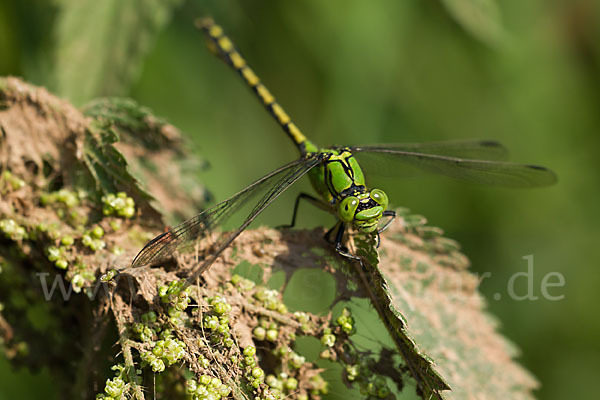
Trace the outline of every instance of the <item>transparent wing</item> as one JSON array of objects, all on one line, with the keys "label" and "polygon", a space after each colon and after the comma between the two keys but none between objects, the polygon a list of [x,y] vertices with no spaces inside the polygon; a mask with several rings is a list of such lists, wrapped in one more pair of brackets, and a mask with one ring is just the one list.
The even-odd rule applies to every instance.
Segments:
[{"label": "transparent wing", "polygon": [[395,146],[359,146],[351,148],[361,165],[365,165],[365,171],[369,173],[368,165],[374,165],[376,170],[387,171],[385,175],[393,174],[398,175],[406,167],[444,175],[466,182],[512,187],[534,187],[551,185],[557,181],[556,175],[551,170],[540,166],[485,160],[478,160],[445,155],[431,154],[402,150]]},{"label": "transparent wing", "polygon": [[286,189],[311,169],[322,161],[322,156],[318,155],[311,158],[304,158],[285,165],[261,178],[233,196],[158,236],[145,245],[132,262],[132,267],[139,267],[145,265],[153,265],[169,258],[176,253],[185,253],[194,249],[198,241],[215,232],[216,228],[222,224],[245,204],[257,197],[259,193],[265,193],[260,199],[238,229],[231,232],[218,233],[214,240],[211,253],[190,279],[194,279],[211,265],[214,261],[252,221]]},{"label": "transparent wing", "polygon": [[457,141],[444,141],[436,142],[414,143],[385,144],[379,145],[355,146],[357,148],[363,149],[363,151],[370,151],[391,150],[453,157],[462,158],[484,160],[505,160],[508,156],[508,151],[503,145],[496,141],[490,140],[459,140]]}]

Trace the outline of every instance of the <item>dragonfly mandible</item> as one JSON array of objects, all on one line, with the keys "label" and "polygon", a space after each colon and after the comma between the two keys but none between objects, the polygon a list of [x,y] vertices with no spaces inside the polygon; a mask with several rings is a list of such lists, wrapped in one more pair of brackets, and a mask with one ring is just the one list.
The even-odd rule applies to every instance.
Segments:
[{"label": "dragonfly mandible", "polygon": [[277,198],[304,175],[308,176],[317,196],[303,193],[297,197],[290,226],[294,226],[300,200],[305,200],[337,216],[338,222],[326,233],[325,238],[334,245],[337,252],[345,257],[356,258],[342,245],[346,229],[351,226],[358,232],[379,235],[395,217],[394,211],[388,209],[390,203],[387,194],[381,189],[368,187],[359,160],[373,157],[392,165],[389,170],[400,164],[470,182],[513,187],[533,187],[550,185],[556,182],[556,175],[546,167],[497,161],[505,155],[505,147],[494,141],[464,141],[368,146],[355,146],[320,148],[308,140],[253,71],[220,26],[210,18],[198,20],[198,27],[204,32],[210,50],[238,73],[297,147],[300,154],[299,158],[267,174],[228,199],[202,212],[150,241],[133,260],[132,266],[154,265],[177,254],[191,251],[199,241],[215,233],[218,228],[244,205],[255,200],[255,205],[239,227],[233,231],[218,234],[209,254],[202,262],[190,279],[194,279],[211,266],[224,250]]}]

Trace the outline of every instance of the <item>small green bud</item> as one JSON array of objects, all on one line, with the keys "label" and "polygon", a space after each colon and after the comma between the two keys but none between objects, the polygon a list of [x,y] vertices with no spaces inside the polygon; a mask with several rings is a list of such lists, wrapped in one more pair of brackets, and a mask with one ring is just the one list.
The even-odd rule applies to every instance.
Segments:
[{"label": "small green bud", "polygon": [[229,333],[230,329],[228,325],[224,325],[220,324],[217,327],[217,331],[222,334],[225,334]]},{"label": "small green bud", "polygon": [[74,239],[72,236],[68,235],[66,236],[64,236],[61,240],[61,244],[65,246],[69,246],[73,245],[74,241]]},{"label": "small green bud", "polygon": [[243,351],[243,355],[246,356],[254,356],[256,353],[256,348],[253,346],[247,346]]},{"label": "small green bud", "polygon": [[243,364],[248,367],[252,367],[256,366],[256,359],[253,357],[245,356],[243,359]]},{"label": "small green bud", "polygon": [[122,224],[122,220],[118,219],[112,219],[111,221],[110,219],[109,225],[113,231],[117,231],[121,229]]},{"label": "small green bud", "polygon": [[197,391],[198,387],[198,383],[194,379],[190,379],[186,381],[186,389],[187,393],[192,394],[193,394]]},{"label": "small green bud", "polygon": [[297,369],[301,368],[302,366],[305,362],[305,357],[301,356],[297,353],[293,353],[289,361],[290,366]]},{"label": "small green bud", "polygon": [[275,329],[268,329],[266,332],[266,339],[273,342],[277,340],[279,331]]},{"label": "small green bud", "polygon": [[144,326],[145,325],[139,322],[137,322],[132,325],[132,331],[135,333],[139,333],[143,332]]},{"label": "small green bud", "polygon": [[268,375],[265,380],[265,383],[271,387],[271,388],[276,389],[282,390],[283,388],[283,382],[275,377],[274,375]]},{"label": "small green bud", "polygon": [[258,326],[253,329],[253,337],[260,341],[265,340],[266,334],[267,331],[262,327],[260,326]]},{"label": "small green bud", "polygon": [[277,304],[277,308],[276,309],[278,313],[285,314],[289,311],[288,310],[287,306],[283,303],[281,303],[281,302]]},{"label": "small green bud", "polygon": [[221,397],[225,398],[228,397],[232,390],[231,387],[228,386],[224,384],[222,384],[218,389],[218,393]]},{"label": "small green bud", "polygon": [[207,386],[209,386],[212,380],[210,376],[206,375],[201,375],[199,379],[199,383],[202,385]]},{"label": "small green bud", "polygon": [[104,236],[104,232],[103,228],[99,226],[95,226],[90,232],[92,236],[98,239],[102,238]]},{"label": "small green bud", "polygon": [[111,269],[101,276],[100,280],[102,281],[100,282],[107,282],[111,281],[117,274],[119,272],[115,269]]},{"label": "small green bud", "polygon": [[154,311],[150,311],[141,315],[141,318],[144,323],[151,323],[156,322],[157,318],[157,316],[155,312]]},{"label": "small green bud", "polygon": [[106,381],[105,390],[104,390],[107,395],[117,398],[120,398],[123,394],[125,386],[125,382],[119,377],[115,377]]},{"label": "small green bud", "polygon": [[322,344],[328,347],[333,347],[335,343],[336,339],[335,335],[334,335],[330,333],[327,333],[322,336],[321,341]]},{"label": "small green bud", "polygon": [[355,365],[347,365],[345,369],[346,370],[346,374],[349,381],[354,381],[357,377],[359,374],[359,370],[357,366]]},{"label": "small green bud", "polygon": [[251,372],[251,374],[253,378],[262,380],[264,378],[265,374],[261,367],[254,367]]},{"label": "small green bud", "polygon": [[285,381],[284,388],[288,391],[292,391],[296,390],[298,386],[298,382],[296,378],[290,377]]}]

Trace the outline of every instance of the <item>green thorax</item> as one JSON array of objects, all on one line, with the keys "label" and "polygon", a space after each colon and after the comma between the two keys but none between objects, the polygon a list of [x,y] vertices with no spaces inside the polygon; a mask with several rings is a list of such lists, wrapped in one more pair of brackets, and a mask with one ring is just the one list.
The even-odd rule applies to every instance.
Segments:
[{"label": "green thorax", "polygon": [[[345,196],[365,192],[365,181],[363,173],[358,163],[351,152],[348,148],[341,148],[339,149],[319,149],[315,152],[327,154],[328,156],[321,165],[319,165],[309,172],[309,177],[314,188],[327,203],[337,202]],[[317,149],[313,144],[307,141],[307,150],[311,147]]]}]

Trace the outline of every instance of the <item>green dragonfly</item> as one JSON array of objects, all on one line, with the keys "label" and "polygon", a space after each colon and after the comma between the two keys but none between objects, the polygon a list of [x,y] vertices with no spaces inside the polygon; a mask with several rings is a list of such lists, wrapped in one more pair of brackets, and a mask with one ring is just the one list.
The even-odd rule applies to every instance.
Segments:
[{"label": "green dragonfly", "polygon": [[[387,209],[390,203],[385,191],[368,187],[358,159],[376,158],[386,165],[387,172],[393,172],[401,164],[455,178],[463,181],[512,187],[533,187],[551,185],[557,180],[552,170],[539,166],[510,163],[498,161],[505,152],[505,148],[495,141],[470,141],[319,148],[305,137],[253,71],[220,26],[210,19],[201,19],[197,25],[205,33],[210,50],[233,68],[252,89],[262,103],[299,149],[300,158],[267,174],[228,199],[202,212],[150,241],[133,260],[132,266],[154,265],[180,253],[192,251],[201,240],[216,237],[211,249],[191,278],[195,279],[210,266],[253,220],[286,190],[306,174],[318,196],[302,193],[297,197],[290,226],[294,226],[300,200],[305,200],[337,216],[338,222],[325,235],[326,240],[333,244],[338,254],[357,260],[343,244],[345,231],[351,227],[357,232],[378,235],[394,220],[395,212]],[[217,228],[245,205],[256,203],[240,227],[233,231],[217,233]]]}]

